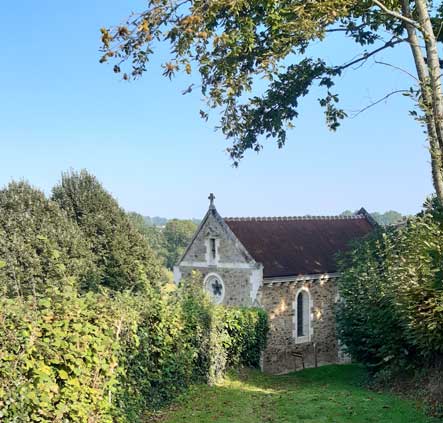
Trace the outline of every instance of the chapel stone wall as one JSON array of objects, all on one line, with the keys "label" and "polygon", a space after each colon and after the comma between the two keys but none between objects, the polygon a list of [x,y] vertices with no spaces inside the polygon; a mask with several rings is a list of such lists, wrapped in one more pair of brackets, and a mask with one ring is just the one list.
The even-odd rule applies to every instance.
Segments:
[{"label": "chapel stone wall", "polygon": [[[193,270],[201,273],[204,279],[208,274],[215,273],[220,277],[224,285],[225,296],[221,304],[233,306],[251,306],[255,304],[256,295],[262,280],[262,266],[258,264],[248,256],[223,223],[218,218],[216,214],[210,215],[198,233],[185,256],[179,265],[177,279],[185,278],[190,275]],[[215,238],[217,243],[217,256],[215,262],[211,262],[208,258],[208,242],[209,238]]]},{"label": "chapel stone wall", "polygon": [[[336,334],[334,306],[337,292],[336,284],[334,279],[312,281],[272,284],[263,284],[260,294],[262,307],[268,312],[270,321],[270,331],[266,350],[263,355],[263,371],[278,374],[302,369],[302,361],[295,354],[302,353],[306,367],[315,367],[315,354],[319,365],[338,362],[338,348]],[[310,342],[302,343],[296,343],[294,332],[294,316],[295,312],[294,303],[297,292],[302,287],[308,288],[310,293],[312,302],[311,313],[311,321],[312,333]]]},{"label": "chapel stone wall", "polygon": [[258,272],[251,269],[234,269],[211,267],[193,267],[193,268],[181,266],[180,268],[182,277],[184,278],[190,275],[193,270],[198,271],[204,278],[211,273],[215,273],[221,277],[225,287],[225,296],[222,302],[222,304],[230,306],[252,306],[254,301],[251,296],[251,280],[254,276],[254,272]]}]

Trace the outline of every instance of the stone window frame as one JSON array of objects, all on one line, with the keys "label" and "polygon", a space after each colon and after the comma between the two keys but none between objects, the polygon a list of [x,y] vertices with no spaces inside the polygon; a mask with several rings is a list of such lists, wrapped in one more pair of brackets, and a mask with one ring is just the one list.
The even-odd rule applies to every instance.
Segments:
[{"label": "stone window frame", "polygon": [[[203,282],[203,286],[205,290],[211,297],[211,298],[216,305],[222,304],[223,301],[225,297],[226,289],[225,283],[219,274],[212,272],[208,274],[207,274]],[[208,291],[207,288],[207,284],[210,279],[211,279],[214,278],[218,279],[222,286],[222,295],[220,300],[215,302],[212,296]]]},{"label": "stone window frame", "polygon": [[[209,265],[218,265],[220,257],[219,254],[220,240],[218,237],[214,236],[210,236],[205,239],[205,244],[206,250],[205,255],[206,263]],[[215,240],[215,257],[213,256],[212,245],[211,246],[212,240]]]},{"label": "stone window frame", "polygon": [[[293,309],[294,313],[293,318],[293,337],[295,340],[295,344],[312,342],[311,341],[313,333],[312,322],[312,315],[313,303],[311,294],[309,288],[304,286],[300,288],[296,291],[295,298],[293,302]],[[306,318],[305,329],[306,327],[306,335],[298,336],[298,296],[304,291],[307,295],[307,302],[308,307],[304,314],[304,318]]]}]

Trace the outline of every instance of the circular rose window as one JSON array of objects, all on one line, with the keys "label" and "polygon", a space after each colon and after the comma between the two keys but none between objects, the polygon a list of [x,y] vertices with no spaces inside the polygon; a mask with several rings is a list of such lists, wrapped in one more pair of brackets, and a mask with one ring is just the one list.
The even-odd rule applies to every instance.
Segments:
[{"label": "circular rose window", "polygon": [[205,281],[205,289],[209,294],[212,300],[215,304],[219,304],[223,301],[224,295],[224,285],[222,279],[217,275],[209,275]]}]

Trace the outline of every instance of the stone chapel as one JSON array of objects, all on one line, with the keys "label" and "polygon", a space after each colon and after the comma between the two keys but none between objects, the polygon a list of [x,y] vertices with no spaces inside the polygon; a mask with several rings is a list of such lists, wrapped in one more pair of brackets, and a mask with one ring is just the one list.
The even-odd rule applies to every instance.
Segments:
[{"label": "stone chapel", "polygon": [[233,218],[222,218],[214,206],[214,197],[211,193],[209,209],[179,262],[174,269],[174,278],[177,283],[196,269],[203,275],[205,288],[215,303],[227,305],[261,307],[269,313],[270,329],[267,346],[262,359],[262,370],[271,373],[282,373],[323,364],[340,362],[342,358],[336,336],[334,306],[339,297],[336,282],[338,276],[335,258],[336,253],[346,250],[350,241],[363,237],[372,231],[377,224],[363,207],[357,214],[350,216],[259,217]]}]

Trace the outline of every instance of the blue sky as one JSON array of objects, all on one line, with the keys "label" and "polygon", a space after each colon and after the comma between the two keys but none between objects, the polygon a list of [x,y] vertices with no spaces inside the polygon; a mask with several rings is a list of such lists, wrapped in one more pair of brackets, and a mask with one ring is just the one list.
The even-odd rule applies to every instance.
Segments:
[{"label": "blue sky", "polygon": [[[223,150],[229,145],[220,132],[215,132],[216,113],[210,122],[204,122],[197,115],[202,102],[198,92],[183,97],[179,92],[189,83],[184,77],[171,82],[161,76],[160,63],[166,60],[166,50],[160,51],[149,72],[140,80],[128,83],[119,80],[107,65],[99,65],[99,27],[121,22],[129,12],[143,8],[144,1],[84,0],[73,2],[22,0],[4,1],[0,18],[0,37],[2,41],[0,90],[2,100],[0,104],[0,185],[5,185],[12,179],[25,179],[49,193],[63,170],[86,168],[97,176],[124,208],[145,214],[172,217],[201,217],[206,210],[208,192],[215,192],[217,208],[224,216],[331,214],[364,206],[371,211],[397,210],[407,214],[418,211],[425,197],[432,192],[429,159],[422,129],[407,116],[411,101],[400,96],[345,122],[335,134],[325,128],[322,112],[316,105],[316,92],[303,101],[296,127],[289,134],[286,148],[279,150],[269,141],[260,155],[251,152],[236,170]],[[356,72],[348,71],[338,83],[346,110],[359,109],[392,89],[407,88],[411,83],[403,74],[370,61],[366,67]],[[314,50],[328,58],[333,63],[354,57],[353,47],[335,39],[326,46],[315,46]],[[411,67],[407,48],[384,52],[380,59]]]}]

